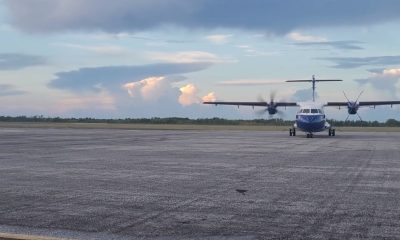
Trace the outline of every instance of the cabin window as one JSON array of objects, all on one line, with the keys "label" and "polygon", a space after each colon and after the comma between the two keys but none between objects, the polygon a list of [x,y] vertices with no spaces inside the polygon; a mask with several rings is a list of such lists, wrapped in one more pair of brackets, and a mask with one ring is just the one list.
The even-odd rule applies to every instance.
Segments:
[{"label": "cabin window", "polygon": [[311,109],[311,113],[319,113],[318,110],[319,109]]}]

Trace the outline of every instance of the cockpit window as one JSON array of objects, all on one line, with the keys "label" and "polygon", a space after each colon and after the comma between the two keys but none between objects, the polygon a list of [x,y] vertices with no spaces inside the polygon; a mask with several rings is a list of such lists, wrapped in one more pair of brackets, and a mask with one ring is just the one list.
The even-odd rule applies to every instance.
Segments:
[{"label": "cockpit window", "polygon": [[311,109],[311,113],[319,113],[318,109]]},{"label": "cockpit window", "polygon": [[301,112],[306,113],[310,113],[310,109],[303,109],[303,111]]}]

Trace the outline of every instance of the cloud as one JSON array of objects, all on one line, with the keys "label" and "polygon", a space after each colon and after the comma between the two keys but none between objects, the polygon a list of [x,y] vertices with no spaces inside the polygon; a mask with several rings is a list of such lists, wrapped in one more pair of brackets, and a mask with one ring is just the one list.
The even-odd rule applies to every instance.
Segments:
[{"label": "cloud", "polygon": [[[197,88],[192,84],[186,85],[180,89],[176,84],[188,79],[181,74],[204,70],[212,65],[212,63],[175,63],[153,64],[138,66],[115,66],[84,68],[73,71],[63,72],[56,73],[57,77],[49,83],[50,87],[63,90],[70,90],[64,94],[71,94],[73,95],[61,98],[56,104],[60,106],[58,114],[70,116],[80,116],[111,117],[115,118],[124,117],[191,117],[238,116],[238,113],[216,109],[211,110],[200,104],[200,99]],[[185,103],[185,107],[181,106]]]},{"label": "cloud", "polygon": [[183,51],[181,52],[153,52],[148,54],[148,57],[152,60],[156,60],[165,62],[178,63],[193,63],[200,62],[219,63],[223,62],[232,61],[233,60],[225,59],[221,58],[214,54],[208,52],[198,51]]},{"label": "cloud", "polygon": [[83,68],[76,70],[56,73],[57,78],[52,80],[49,84],[49,87],[54,88],[75,91],[98,91],[102,88],[115,89],[120,89],[121,85],[131,82],[142,80],[142,79],[154,76],[169,76],[199,71],[203,70],[211,66],[213,63],[205,62],[200,63],[171,63],[155,64],[132,66],[111,66],[101,67]]},{"label": "cloud", "polygon": [[46,61],[45,61],[44,57],[33,55],[14,53],[0,53],[0,70],[17,70],[33,66],[41,65],[45,64]]},{"label": "cloud", "polygon": [[245,56],[250,57],[256,57],[267,56],[271,56],[280,54],[281,53],[274,51],[276,52],[267,52],[258,50],[249,45],[236,45],[237,48],[241,49],[245,52]]},{"label": "cloud", "polygon": [[[305,89],[297,90],[291,97],[291,99],[294,101],[301,102],[310,101],[312,98],[312,89],[308,88],[309,89]],[[319,97],[319,96],[316,91],[315,94],[315,98],[318,99]]]},{"label": "cloud", "polygon": [[5,96],[22,95],[27,93],[27,92],[20,90],[16,89],[13,85],[5,84],[0,84],[0,96]]},{"label": "cloud", "polygon": [[200,98],[196,95],[198,94],[198,90],[196,86],[193,84],[188,84],[180,88],[179,89],[181,93],[179,97],[179,103],[184,106],[186,106],[191,105],[196,103],[200,103]]},{"label": "cloud", "polygon": [[57,44],[57,45],[64,46],[70,48],[78,49],[103,55],[121,55],[125,54],[129,51],[128,50],[122,47],[114,45],[91,45],[93,46],[76,44],[66,43]]},{"label": "cloud", "polygon": [[205,102],[210,101],[208,102],[213,102],[217,100],[217,98],[215,92],[211,92],[206,95],[202,97],[202,101]]},{"label": "cloud", "polygon": [[217,44],[222,44],[227,43],[232,36],[233,36],[232,34],[222,35],[224,34],[219,34],[217,35],[212,35],[206,36],[206,39],[211,42]]},{"label": "cloud", "polygon": [[346,50],[361,50],[365,48],[359,46],[357,45],[362,43],[363,42],[355,41],[324,41],[322,42],[306,42],[296,43],[294,44],[298,46],[311,47],[329,47],[337,49]]},{"label": "cloud", "polygon": [[186,1],[176,0],[139,0],[135,1],[127,0],[112,1],[106,0],[46,0],[36,1],[14,0],[4,0],[11,17],[11,23],[20,29],[30,32],[48,32],[78,30],[99,30],[116,33],[121,32],[135,32],[167,26],[177,26],[189,29],[222,28],[252,30],[260,30],[280,34],[285,34],[294,30],[316,27],[367,25],[400,19],[399,13],[400,2],[396,0],[349,0],[345,1],[315,0],[304,1],[292,0],[255,0],[251,1],[213,0]]},{"label": "cloud", "polygon": [[395,55],[391,56],[385,56],[363,57],[338,57],[320,58],[316,58],[322,60],[326,60],[334,62],[336,65],[332,66],[335,68],[342,68],[344,69],[361,67],[366,66],[380,66],[395,65],[399,65],[400,63],[400,55]]},{"label": "cloud", "polygon": [[131,97],[135,97],[139,95],[145,100],[148,101],[156,100],[160,98],[163,94],[168,91],[169,88],[171,88],[170,81],[164,76],[155,76],[147,78],[146,78],[136,82],[132,82],[124,84],[123,86],[128,92]]},{"label": "cloud", "polygon": [[362,79],[356,79],[355,81],[361,85],[364,86],[370,85],[371,86],[375,89],[389,92],[393,95],[400,93],[400,89],[398,87],[400,83],[400,68],[389,68],[387,69],[382,69],[380,73],[379,71],[375,69],[372,71],[370,71],[372,75],[369,77]]},{"label": "cloud", "polygon": [[298,42],[323,42],[327,41],[327,39],[323,37],[309,35],[305,35],[301,33],[297,32],[292,32],[288,34],[285,36],[291,40]]},{"label": "cloud", "polygon": [[307,35],[297,32],[293,32],[288,34],[287,33],[286,37],[293,41],[295,41],[294,45],[308,47],[329,47],[337,49],[348,50],[358,50],[365,49],[359,46],[357,46],[363,42],[355,41],[330,41],[326,38],[317,36]]}]

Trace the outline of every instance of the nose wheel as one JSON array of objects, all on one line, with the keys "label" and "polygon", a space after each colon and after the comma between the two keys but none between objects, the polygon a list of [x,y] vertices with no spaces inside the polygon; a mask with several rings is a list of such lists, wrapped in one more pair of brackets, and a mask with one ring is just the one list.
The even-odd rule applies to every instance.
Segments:
[{"label": "nose wheel", "polygon": [[289,135],[292,136],[296,136],[296,129],[294,128],[290,128],[289,131]]},{"label": "nose wheel", "polygon": [[331,136],[335,136],[335,129],[330,128],[328,132],[328,135]]},{"label": "nose wheel", "polygon": [[311,133],[307,133],[306,137],[309,138],[313,138],[313,134]]}]

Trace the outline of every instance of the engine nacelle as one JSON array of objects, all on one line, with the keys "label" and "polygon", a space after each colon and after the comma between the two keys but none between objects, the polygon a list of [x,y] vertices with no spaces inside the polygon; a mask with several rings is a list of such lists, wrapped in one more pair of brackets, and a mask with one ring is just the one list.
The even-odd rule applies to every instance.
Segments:
[{"label": "engine nacelle", "polygon": [[270,115],[273,115],[277,113],[278,112],[277,107],[273,106],[269,106],[267,109],[267,110]]},{"label": "engine nacelle", "polygon": [[348,105],[348,114],[352,115],[357,114],[357,113],[359,107],[359,103],[358,105],[356,102],[349,102]]}]

